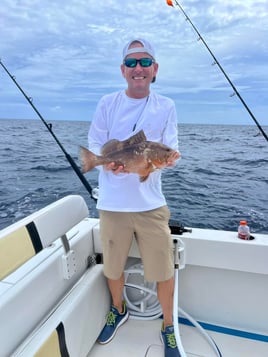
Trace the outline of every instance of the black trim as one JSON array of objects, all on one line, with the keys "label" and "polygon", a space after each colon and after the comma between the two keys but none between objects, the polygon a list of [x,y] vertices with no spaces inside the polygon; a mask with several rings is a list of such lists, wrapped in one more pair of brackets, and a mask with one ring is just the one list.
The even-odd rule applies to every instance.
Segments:
[{"label": "black trim", "polygon": [[65,333],[64,326],[62,322],[56,327],[57,332],[59,341],[59,345],[61,354],[62,357],[70,357],[66,344]]},{"label": "black trim", "polygon": [[39,234],[34,222],[31,222],[27,224],[26,227],[30,236],[34,249],[36,253],[36,254],[41,251],[42,251],[43,247]]}]

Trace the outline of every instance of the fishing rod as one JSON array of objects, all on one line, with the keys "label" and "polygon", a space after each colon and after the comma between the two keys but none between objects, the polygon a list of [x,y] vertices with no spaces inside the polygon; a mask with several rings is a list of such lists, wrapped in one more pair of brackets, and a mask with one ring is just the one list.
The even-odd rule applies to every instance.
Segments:
[{"label": "fishing rod", "polygon": [[73,159],[66,151],[63,146],[54,133],[52,129],[52,125],[51,123],[47,123],[35,106],[33,103],[33,101],[32,97],[28,97],[16,80],[15,76],[12,76],[11,74],[3,63],[1,59],[0,60],[0,64],[11,79],[12,80],[28,102],[36,113],[46,127],[64,154],[66,158],[82,183],[90,195],[93,200],[97,201],[97,200],[94,194],[94,191],[88,182],[85,178],[81,171]]},{"label": "fishing rod", "polygon": [[201,40],[204,45],[214,60],[214,61],[213,65],[217,65],[230,85],[234,91],[233,95],[237,95],[244,107],[257,126],[260,131],[266,140],[268,141],[268,137],[267,135],[259,123],[246,103],[229,77],[226,73],[221,65],[213,53],[200,33],[189,17],[184,10],[177,0],[166,0],[167,4],[167,5],[175,7],[174,6],[174,5],[178,7],[179,11],[181,11],[184,15],[186,19],[190,24],[198,36],[198,40]]}]

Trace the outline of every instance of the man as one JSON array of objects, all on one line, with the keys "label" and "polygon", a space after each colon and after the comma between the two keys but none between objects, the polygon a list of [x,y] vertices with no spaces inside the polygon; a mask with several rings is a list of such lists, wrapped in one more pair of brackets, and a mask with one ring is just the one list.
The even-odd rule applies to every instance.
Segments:
[{"label": "man", "polygon": [[[146,182],[140,182],[137,174],[124,172],[124,166],[117,167],[112,163],[100,168],[99,179],[99,197],[97,205],[100,216],[100,233],[103,245],[104,273],[108,280],[108,284],[112,298],[112,307],[98,341],[102,344],[108,343],[114,336],[117,330],[128,318],[128,312],[125,304],[122,300],[122,295],[124,284],[124,268],[133,237],[137,240],[144,267],[144,273],[147,281],[157,281],[157,288],[158,298],[162,308],[164,318],[161,332],[163,341],[165,345],[165,357],[171,357],[180,356],[175,344],[169,341],[175,341],[172,317],[173,306],[174,272],[174,263],[172,242],[168,225],[170,215],[161,187],[161,171],[157,170],[150,174]],[[136,39],[127,43],[123,50],[123,62],[121,66],[121,72],[127,83],[127,89],[104,96],[98,104],[88,135],[89,149],[99,155],[101,147],[110,139],[125,140],[137,132],[143,130],[148,140],[163,143],[178,151],[177,132],[177,118],[174,102],[170,99],[150,91],[150,84],[155,81],[158,70],[158,65],[155,60],[155,53],[150,43],[143,39]],[[173,166],[180,156],[179,152],[175,151],[174,155],[169,159],[168,166]]]}]

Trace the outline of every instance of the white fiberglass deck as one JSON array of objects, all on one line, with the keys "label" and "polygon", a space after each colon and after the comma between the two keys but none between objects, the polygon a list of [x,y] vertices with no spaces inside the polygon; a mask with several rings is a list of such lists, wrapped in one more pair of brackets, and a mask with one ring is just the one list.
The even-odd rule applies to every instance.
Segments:
[{"label": "white fiberglass deck", "polygon": [[[151,321],[141,321],[129,319],[124,325],[120,327],[116,335],[112,341],[105,345],[96,344],[88,355],[88,357],[164,357],[164,350],[160,338],[160,331],[162,320],[159,319]],[[216,343],[223,357],[268,357],[268,343],[229,335],[215,332],[207,331]],[[180,333],[184,349],[188,357],[215,357],[216,355],[212,348],[207,341],[199,332],[196,328],[180,324]]]},{"label": "white fiberglass deck", "polygon": [[[99,345],[95,342],[105,322],[111,303],[102,264],[93,264],[96,256],[102,254],[98,220],[88,217],[88,207],[80,196],[67,196],[1,231],[2,257],[7,257],[11,247],[14,252],[14,260],[0,260],[5,263],[0,282],[0,332],[1,338],[0,357],[9,356],[20,357],[41,356],[100,357],[164,357],[164,351],[160,339],[161,320],[145,321],[130,319],[120,328],[113,341],[106,345]],[[174,234],[174,239],[181,240],[180,264],[178,297],[180,310],[190,315],[190,320],[202,321],[209,334],[215,341],[223,357],[268,357],[267,305],[268,287],[268,242],[267,235],[254,233],[255,239],[248,241],[238,240],[236,232],[218,231],[193,228],[191,233],[185,233],[182,237]],[[199,330],[184,324],[179,324],[182,341],[187,357],[194,356],[213,357],[217,355]],[[134,240],[126,268],[127,284],[136,284],[135,294],[128,292],[127,297],[133,302],[139,302],[144,295],[143,285],[146,287],[140,265],[140,256]],[[21,262],[21,252],[26,251],[16,242],[18,237],[26,247],[31,248],[27,260]],[[36,254],[32,255],[33,247],[37,248]],[[65,354],[60,353],[62,348]]]}]

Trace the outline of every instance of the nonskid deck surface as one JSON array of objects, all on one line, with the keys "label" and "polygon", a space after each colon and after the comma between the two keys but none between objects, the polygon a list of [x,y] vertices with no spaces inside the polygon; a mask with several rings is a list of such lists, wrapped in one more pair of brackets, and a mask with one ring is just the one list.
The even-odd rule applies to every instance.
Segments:
[{"label": "nonskid deck surface", "polygon": [[[164,357],[164,350],[160,338],[160,332],[162,320],[159,319],[151,321],[147,321],[135,320],[130,318],[124,325],[120,327],[115,337],[110,343],[103,345],[96,344],[88,355],[88,357]],[[264,357],[268,356],[268,343],[264,342],[256,341],[215,332],[207,331],[210,336],[214,339],[223,357]],[[196,328],[180,324],[179,328],[184,349],[188,357],[216,357],[215,353],[207,341],[199,332]]]}]

